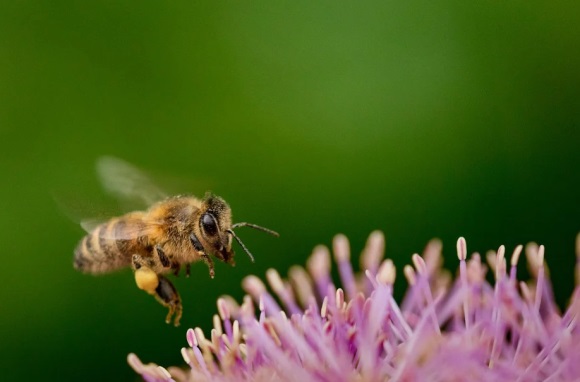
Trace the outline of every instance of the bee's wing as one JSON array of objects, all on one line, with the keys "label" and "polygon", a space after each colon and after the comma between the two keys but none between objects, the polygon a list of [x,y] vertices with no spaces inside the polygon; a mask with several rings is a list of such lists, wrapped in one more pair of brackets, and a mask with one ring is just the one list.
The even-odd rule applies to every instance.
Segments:
[{"label": "bee's wing", "polygon": [[57,205],[60,212],[73,222],[77,223],[88,233],[92,232],[96,227],[110,219],[113,216],[117,216],[122,213],[117,206],[112,205],[110,201],[89,199],[79,196],[80,192],[74,193],[57,190],[52,190],[51,193],[53,198]]},{"label": "bee's wing", "polygon": [[[99,179],[105,191],[119,201],[120,205],[111,206],[111,200],[103,200],[95,195],[95,199],[79,200],[78,195],[84,193],[84,191],[73,193],[53,190],[52,194],[61,211],[70,219],[80,224],[86,232],[91,233],[99,226],[105,223],[115,216],[120,216],[128,212],[146,209],[156,202],[165,199],[168,195],[152,181],[142,170],[123,160],[112,156],[103,156],[96,161],[96,168]],[[141,221],[141,224],[134,223],[129,226],[108,233],[103,230],[100,234],[113,239],[132,239],[147,235],[160,226],[161,222],[147,222]],[[170,178],[168,183],[172,183],[174,187],[179,184],[180,191],[191,190],[204,190],[203,185],[209,182],[196,178],[196,186],[191,187],[181,179]]]},{"label": "bee's wing", "polygon": [[105,191],[114,196],[124,203],[137,201],[145,206],[149,206],[154,203],[167,197],[167,194],[154,184],[144,172],[127,162],[118,158],[110,156],[103,156],[98,159],[96,165],[97,172]]},{"label": "bee's wing", "polygon": [[123,216],[122,218],[113,218],[105,221],[97,219],[86,219],[81,221],[81,225],[84,230],[89,233],[95,232],[98,228],[98,236],[104,238],[112,240],[131,240],[143,237],[147,237],[157,230],[161,225],[161,223],[153,221],[148,221],[142,218],[142,216],[136,216],[137,212]]},{"label": "bee's wing", "polygon": [[[116,200],[104,199],[98,195],[89,200],[78,196],[84,192],[75,193],[52,190],[53,197],[63,213],[72,220],[80,224],[84,231],[91,233],[99,226],[105,223],[115,216],[120,216],[129,211],[146,209],[152,204],[165,198],[166,194],[151,181],[147,175],[136,167],[118,158],[107,156],[103,156],[98,159],[96,163],[97,174],[104,190]],[[120,239],[130,239],[145,235],[150,228],[133,225],[119,233],[119,229],[115,234]],[[103,235],[114,235],[101,230]]]},{"label": "bee's wing", "polygon": [[103,219],[91,218],[86,218],[88,219],[83,219],[80,221],[80,225],[83,229],[85,232],[89,233],[93,232],[98,226],[106,222],[107,221]]}]

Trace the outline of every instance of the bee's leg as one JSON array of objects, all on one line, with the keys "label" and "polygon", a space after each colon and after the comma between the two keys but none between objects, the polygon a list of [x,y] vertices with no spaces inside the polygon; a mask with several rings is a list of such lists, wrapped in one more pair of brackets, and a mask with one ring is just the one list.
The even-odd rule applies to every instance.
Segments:
[{"label": "bee's leg", "polygon": [[188,278],[190,275],[191,265],[192,264],[188,263],[186,265],[186,277]]},{"label": "bee's leg", "polygon": [[169,259],[163,250],[158,244],[155,248],[156,251],[159,259],[164,268],[169,268],[171,265],[171,263]]},{"label": "bee's leg", "polygon": [[145,260],[142,256],[138,255],[133,255],[132,260],[132,266],[134,270],[134,275],[136,283],[139,289],[143,290],[150,294],[155,294],[155,291],[159,284],[159,278],[157,274],[150,268],[151,264]]},{"label": "bee's leg", "polygon": [[172,267],[173,271],[173,273],[175,276],[179,276],[179,273],[181,269],[181,265],[177,263],[173,263],[171,267]]},{"label": "bee's leg", "polygon": [[154,264],[148,259],[143,258],[141,255],[134,254],[132,257],[132,266],[134,270],[137,270],[144,266],[146,267],[150,267]]},{"label": "bee's leg", "polygon": [[208,266],[209,270],[210,277],[213,279],[215,275],[215,272],[213,260],[206,254],[204,252],[201,256],[204,263]]},{"label": "bee's leg", "polygon": [[204,262],[208,266],[211,279],[212,277],[213,279],[215,274],[214,265],[212,260],[204,251],[204,249],[196,235],[192,232],[190,235],[190,240],[194,248],[198,253],[201,257]]},{"label": "bee's leg", "polygon": [[171,322],[171,318],[174,314],[174,325],[178,327],[182,312],[182,306],[179,294],[171,282],[166,278],[154,272],[150,267],[146,260],[139,255],[133,255],[132,261],[132,265],[135,272],[134,275],[137,286],[141,289],[154,296],[158,302],[169,309],[166,319],[167,324]]},{"label": "bee's leg", "polygon": [[177,291],[172,283],[166,278],[160,275],[158,275],[159,284],[155,290],[155,297],[158,302],[169,309],[169,311],[166,317],[166,323],[170,323],[173,315],[174,317],[174,325],[179,327],[179,322],[181,318],[182,314],[182,306],[180,297]]},{"label": "bee's leg", "polygon": [[159,277],[154,271],[147,267],[142,267],[136,270],[134,275],[136,283],[139,289],[143,290],[150,294],[154,294],[159,284]]}]

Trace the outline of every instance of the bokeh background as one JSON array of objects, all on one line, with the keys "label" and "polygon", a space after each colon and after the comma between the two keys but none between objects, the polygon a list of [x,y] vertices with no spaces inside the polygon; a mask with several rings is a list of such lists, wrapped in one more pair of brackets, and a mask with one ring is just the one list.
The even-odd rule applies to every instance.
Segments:
[{"label": "bokeh background", "polygon": [[[559,304],[565,304],[573,287],[574,239],[580,228],[580,5],[564,2],[377,1],[373,2],[307,1],[280,2],[106,1],[20,1],[0,2],[0,169],[1,173],[0,358],[2,380],[138,380],[125,361],[129,351],[166,366],[181,363],[180,348],[186,345],[185,329],[195,326],[209,329],[217,297],[225,293],[241,298],[240,280],[250,272],[262,276],[269,266],[284,272],[293,264],[303,263],[315,244],[328,244],[337,232],[348,234],[356,257],[371,230],[382,229],[387,236],[387,251],[400,269],[432,236],[442,238],[448,267],[456,268],[454,248],[457,237],[466,236],[469,250],[484,252],[505,243],[508,251],[532,240],[545,244]],[[282,232],[278,240],[248,229],[239,233],[258,259],[254,265],[243,255],[234,269],[218,263],[214,281],[209,279],[205,265],[193,266],[192,278],[175,280],[186,307],[180,329],[164,324],[165,310],[135,286],[130,270],[101,277],[84,276],[72,269],[72,251],[83,232],[55,203],[54,192],[97,210],[103,198],[94,171],[95,160],[102,155],[116,155],[163,178],[180,179],[190,192],[202,193],[209,188],[229,201],[236,219],[256,222]],[[398,280],[399,295],[406,283]]]}]

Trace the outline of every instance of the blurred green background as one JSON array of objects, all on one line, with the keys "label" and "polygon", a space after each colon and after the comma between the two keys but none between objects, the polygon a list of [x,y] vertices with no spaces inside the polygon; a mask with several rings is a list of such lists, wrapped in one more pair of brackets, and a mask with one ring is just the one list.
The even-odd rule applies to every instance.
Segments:
[{"label": "blurred green background", "polygon": [[[357,254],[371,230],[382,229],[387,237],[387,252],[400,268],[433,237],[442,238],[448,267],[456,268],[454,249],[457,236],[466,236],[469,250],[484,252],[505,243],[509,253],[516,244],[533,240],[545,244],[559,303],[564,305],[573,287],[574,239],[580,228],[579,178],[580,174],[580,5],[563,2],[471,2],[455,1],[295,2],[89,1],[18,1],[0,3],[0,170],[2,174],[0,233],[2,240],[0,343],[1,380],[137,380],[126,362],[127,352],[135,352],[143,359],[167,366],[181,363],[180,348],[185,345],[185,329],[195,326],[209,329],[217,297],[225,293],[241,298],[240,280],[250,272],[261,276],[271,266],[284,273],[291,264],[302,264],[314,245],[329,242],[335,233],[345,232]],[[248,229],[239,233],[258,260],[253,264],[238,251],[238,267],[217,264],[216,279],[210,281],[205,265],[194,265],[191,279],[176,279],[186,309],[180,329],[164,324],[165,309],[135,286],[130,270],[98,278],[80,274],[72,269],[72,251],[84,232],[61,212],[50,194],[58,189],[90,204],[101,194],[94,170],[95,159],[105,154],[118,156],[154,173],[181,178],[198,194],[210,188],[231,203],[235,220],[259,223],[281,232],[279,240]]]}]

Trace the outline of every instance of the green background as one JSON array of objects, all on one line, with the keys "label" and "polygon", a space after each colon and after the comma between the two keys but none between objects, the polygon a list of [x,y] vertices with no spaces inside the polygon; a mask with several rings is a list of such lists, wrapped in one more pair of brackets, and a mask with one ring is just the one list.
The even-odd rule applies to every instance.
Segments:
[{"label": "green background", "polygon": [[[387,237],[387,251],[400,269],[432,237],[442,238],[448,267],[456,268],[455,240],[465,235],[469,250],[484,252],[506,243],[508,253],[517,244],[533,240],[545,244],[559,304],[564,304],[573,287],[574,239],[580,228],[579,180],[580,170],[580,6],[568,2],[490,1],[458,1],[294,2],[92,1],[3,1],[0,5],[0,204],[1,265],[0,365],[2,380],[136,380],[126,361],[126,353],[135,352],[145,361],[168,365],[181,364],[180,348],[186,345],[185,330],[196,325],[209,329],[217,297],[225,293],[241,298],[240,280],[250,272],[261,276],[271,266],[284,273],[293,264],[302,264],[316,243],[329,244],[333,235],[342,232],[349,236],[357,254],[371,230],[382,229]],[[236,220],[259,223],[281,232],[279,240],[251,230],[238,231],[257,259],[254,265],[238,251],[238,266],[217,265],[215,280],[210,280],[205,265],[194,265],[192,277],[175,280],[186,307],[180,329],[164,324],[165,310],[136,287],[129,270],[98,278],[80,274],[72,269],[72,251],[83,232],[63,214],[53,197],[55,190],[97,211],[101,198],[94,170],[95,159],[104,154],[119,156],[162,177],[182,179],[195,194],[210,189],[230,202]],[[400,295],[406,284],[396,285]]]}]

